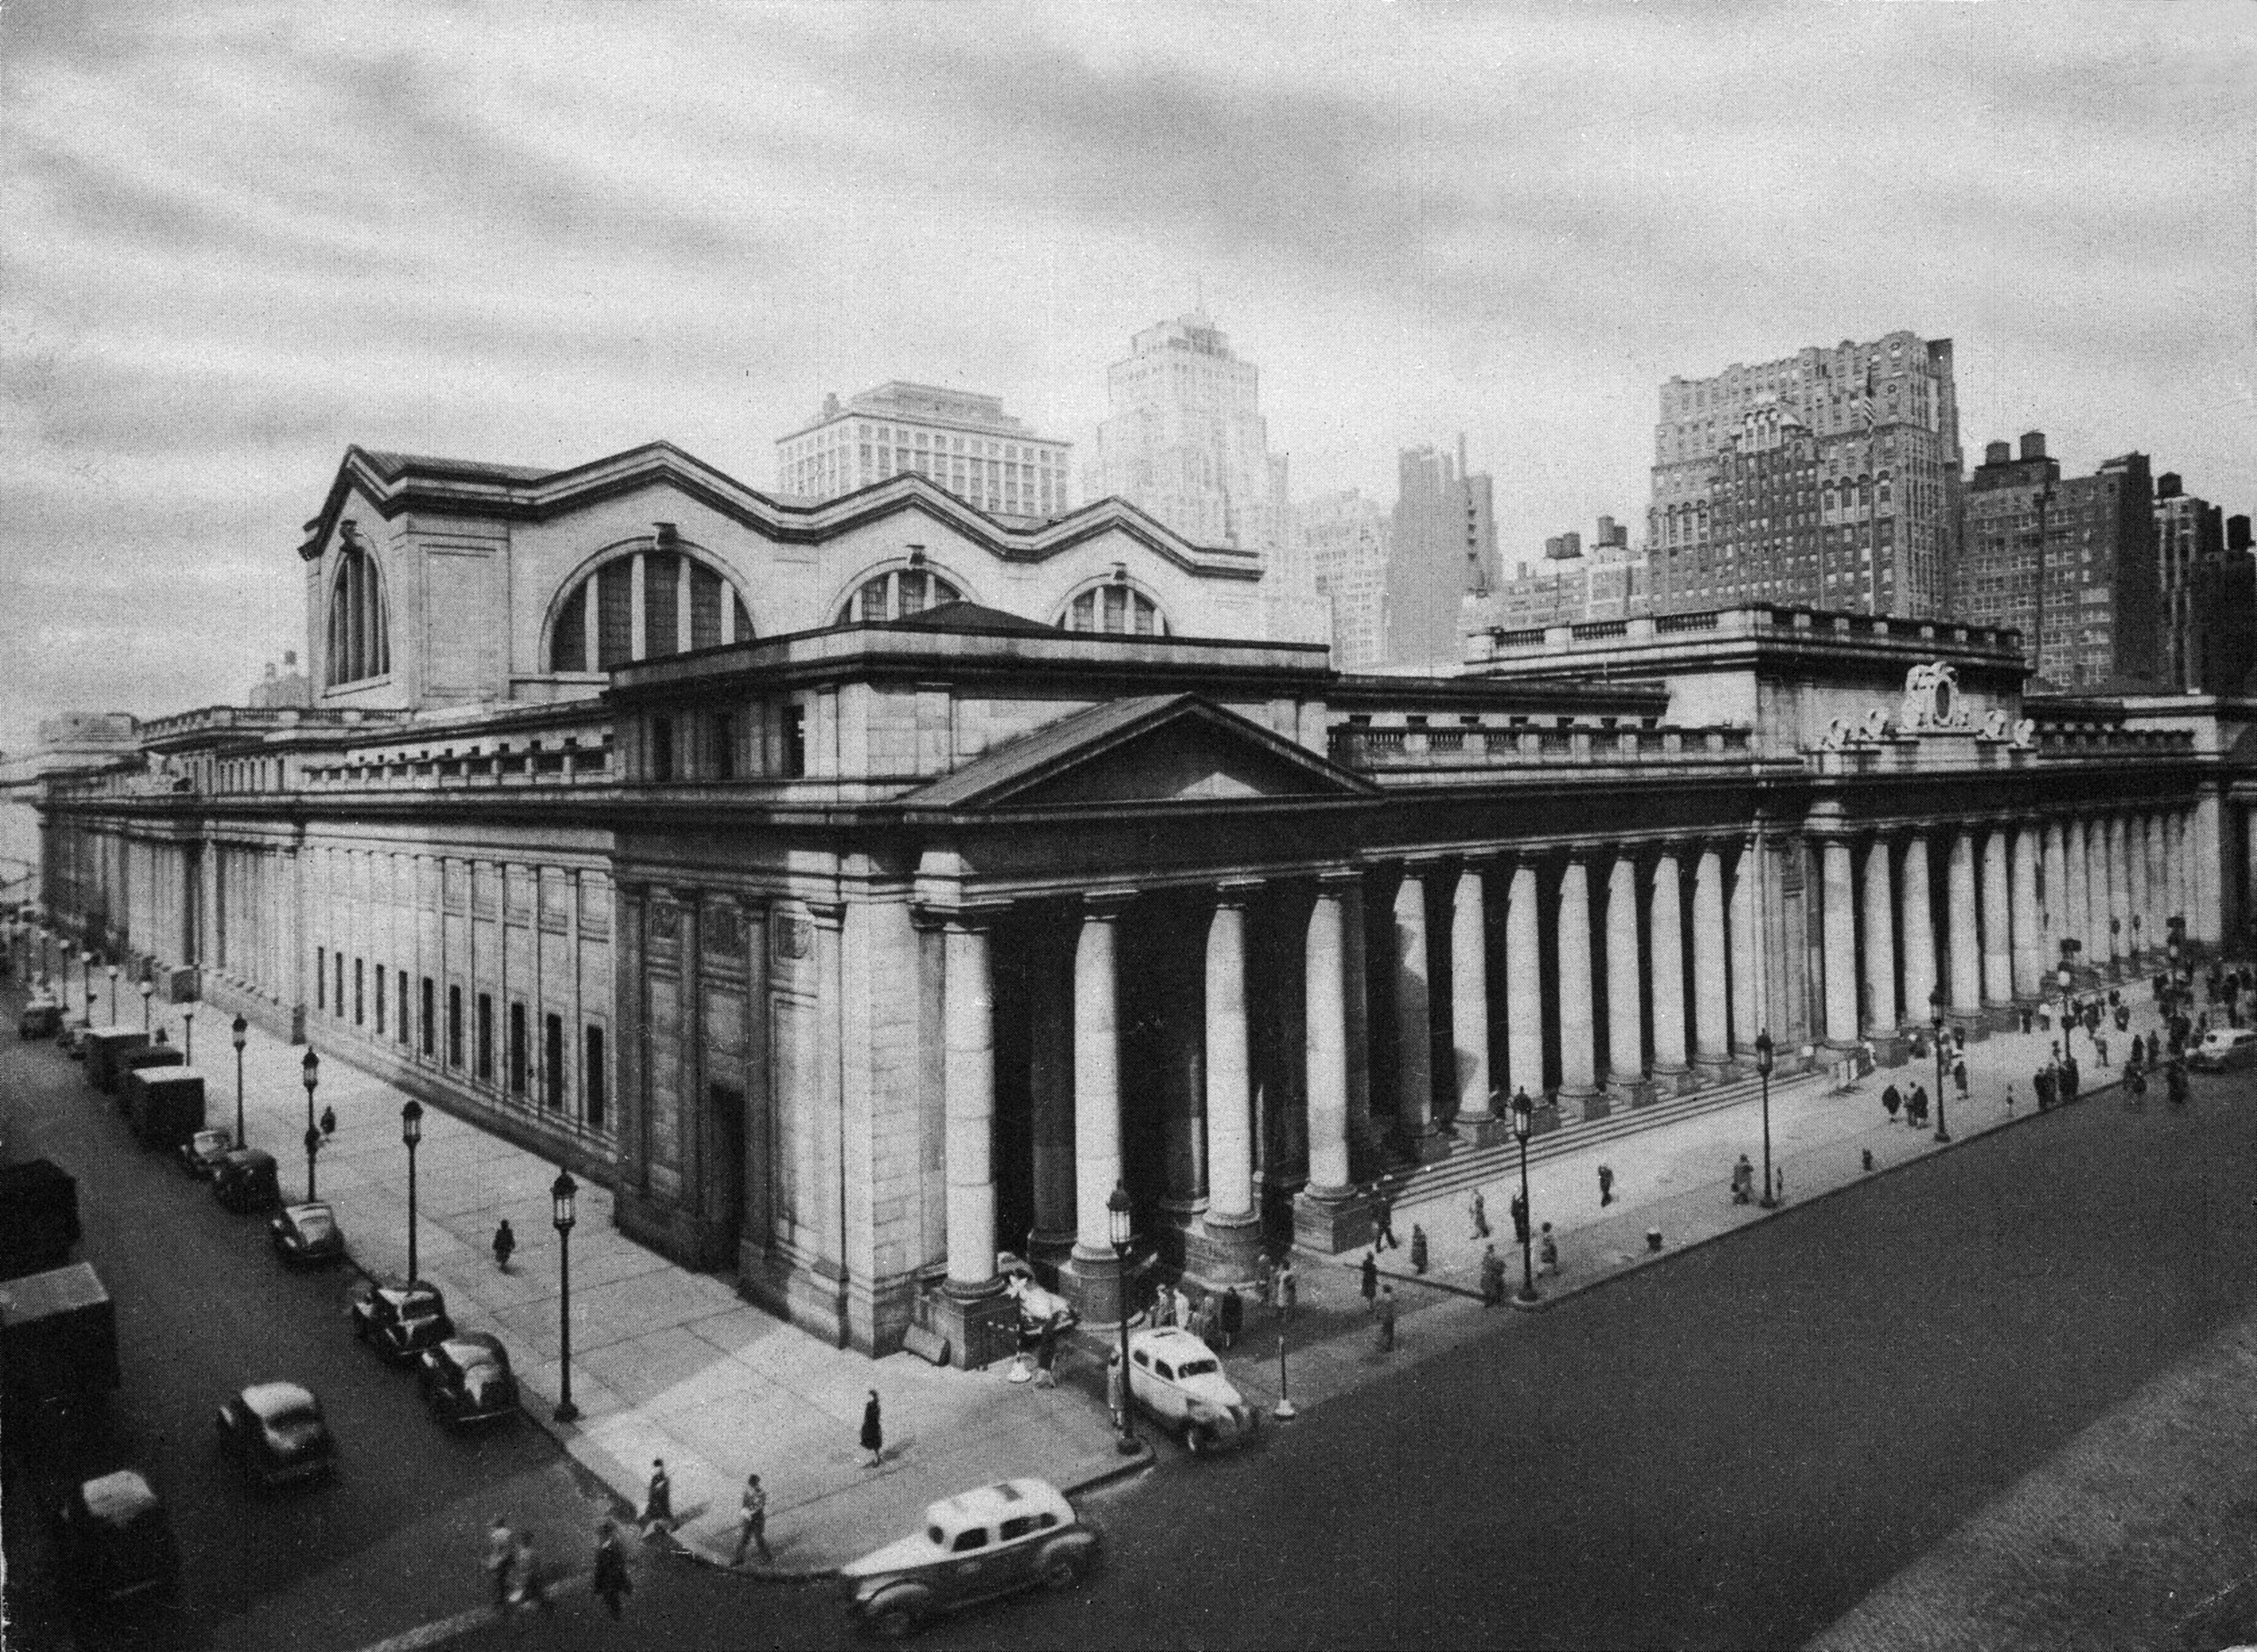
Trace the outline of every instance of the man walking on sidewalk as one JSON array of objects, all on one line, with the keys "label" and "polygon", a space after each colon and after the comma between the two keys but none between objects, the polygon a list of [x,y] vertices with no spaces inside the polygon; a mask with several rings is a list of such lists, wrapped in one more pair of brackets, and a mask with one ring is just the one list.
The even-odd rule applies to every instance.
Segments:
[{"label": "man walking on sidewalk", "polygon": [[671,1531],[674,1519],[671,1505],[671,1482],[662,1458],[654,1459],[642,1520],[643,1535],[646,1539]]},{"label": "man walking on sidewalk", "polygon": [[501,1516],[496,1515],[491,1523],[484,1566],[489,1575],[497,1615],[506,1615],[511,1596],[511,1574],[515,1550],[513,1536]]},{"label": "man walking on sidewalk", "polygon": [[614,1522],[607,1517],[600,1522],[591,1586],[615,1620],[621,1617],[621,1598],[633,1589]]},{"label": "man walking on sidewalk", "polygon": [[1596,1174],[1601,1195],[1602,1209],[1610,1206],[1613,1200],[1613,1191],[1615,1175],[1610,1165],[1603,1163],[1597,1167]]},{"label": "man walking on sidewalk", "polygon": [[1392,1204],[1383,1181],[1375,1181],[1371,1198],[1371,1210],[1375,1232],[1375,1250],[1399,1246],[1400,1243],[1394,1232],[1391,1224]]},{"label": "man walking on sidewalk", "polygon": [[1486,1214],[1485,1198],[1477,1186],[1471,1192],[1468,1209],[1473,1239],[1482,1240],[1489,1238],[1490,1229]]},{"label": "man walking on sidewalk", "polygon": [[768,1511],[768,1497],[757,1472],[749,1475],[740,1500],[739,1535],[736,1550],[731,1564],[732,1568],[743,1565],[747,1548],[756,1545],[763,1563],[773,1564],[773,1556],[765,1537],[765,1527]]},{"label": "man walking on sidewalk", "polygon": [[1376,1305],[1378,1344],[1379,1351],[1383,1353],[1393,1352],[1396,1344],[1397,1308],[1390,1287],[1383,1286]]},{"label": "man walking on sidewalk", "polygon": [[1375,1254],[1369,1250],[1360,1267],[1361,1292],[1368,1305],[1375,1304],[1378,1288],[1376,1266]]}]

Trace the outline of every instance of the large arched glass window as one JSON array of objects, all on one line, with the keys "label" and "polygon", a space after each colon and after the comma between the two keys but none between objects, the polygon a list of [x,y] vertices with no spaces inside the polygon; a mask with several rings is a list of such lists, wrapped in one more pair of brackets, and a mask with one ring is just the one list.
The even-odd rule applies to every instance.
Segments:
[{"label": "large arched glass window", "polygon": [[359,541],[350,539],[339,556],[330,591],[327,629],[326,684],[336,686],[381,676],[389,672],[388,636],[386,609],[379,572],[375,560]]},{"label": "large arched glass window", "polygon": [[558,606],[550,635],[550,669],[555,672],[608,671],[632,661],[752,639],[754,632],[747,611],[734,589],[716,569],[680,549],[624,550],[586,572]]},{"label": "large arched glass window", "polygon": [[1169,629],[1164,615],[1150,597],[1124,582],[1117,580],[1079,592],[1064,605],[1055,622],[1061,629],[1072,632],[1093,632],[1117,634],[1167,635]]},{"label": "large arched glass window", "polygon": [[947,603],[962,600],[964,593],[946,577],[924,567],[906,564],[878,573],[865,580],[842,604],[834,624],[883,623],[906,618]]}]

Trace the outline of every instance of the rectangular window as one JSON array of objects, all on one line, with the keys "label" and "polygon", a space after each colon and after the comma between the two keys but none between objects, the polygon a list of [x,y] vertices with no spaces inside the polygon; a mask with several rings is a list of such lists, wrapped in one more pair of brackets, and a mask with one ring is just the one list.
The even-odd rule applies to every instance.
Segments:
[{"label": "rectangular window", "polygon": [[374,983],[375,1032],[381,1036],[386,1029],[386,967],[379,964],[374,969]]},{"label": "rectangular window", "polygon": [[341,1019],[346,1013],[345,982],[345,960],[343,955],[338,954],[334,957],[335,988],[332,1012]]},{"label": "rectangular window", "polygon": [[677,596],[677,582],[682,572],[682,559],[670,554],[649,554],[645,556],[645,658],[662,657],[679,652]]},{"label": "rectangular window", "polygon": [[605,1064],[605,1035],[601,1027],[591,1026],[585,1031],[586,1056],[584,1085],[585,1098],[585,1121],[591,1128],[600,1129],[604,1126],[607,1089],[607,1070]]},{"label": "rectangular window", "polygon": [[545,1104],[550,1110],[562,1110],[565,1094],[565,1067],[562,1017],[552,1013],[544,1017],[544,1041],[542,1059],[543,1096]]},{"label": "rectangular window", "polygon": [[674,731],[671,717],[659,717],[653,718],[650,727],[650,752],[649,773],[651,780],[657,782],[670,782],[674,778]]},{"label": "rectangular window", "polygon": [[458,985],[449,985],[448,998],[447,1037],[449,1065],[458,1069],[463,1064],[463,1036],[462,990]]},{"label": "rectangular window", "polygon": [[632,655],[632,558],[621,556],[601,567],[596,578],[598,625],[598,658],[595,668],[608,671],[628,661]]},{"label": "rectangular window", "polygon": [[395,971],[398,990],[397,1035],[400,1042],[405,1045],[411,1043],[411,985],[408,975],[403,971]]},{"label": "rectangular window", "polygon": [[522,1002],[513,1002],[510,1005],[508,1066],[508,1089],[513,1095],[523,1096],[527,1087],[528,1038],[527,1009]]},{"label": "rectangular window", "polygon": [[327,988],[327,956],[325,948],[316,947],[316,978],[317,1009],[326,1009],[328,1001]]},{"label": "rectangular window", "polygon": [[806,773],[806,710],[803,704],[791,703],[783,708],[782,765],[783,774],[789,778],[803,777]]},{"label": "rectangular window", "polygon": [[477,999],[477,1019],[474,1076],[478,1081],[491,1084],[493,1077],[493,1027],[492,1001],[490,994],[479,993]]},{"label": "rectangular window", "polygon": [[365,994],[364,961],[357,957],[353,962],[353,1023],[356,1027],[364,1024]]}]

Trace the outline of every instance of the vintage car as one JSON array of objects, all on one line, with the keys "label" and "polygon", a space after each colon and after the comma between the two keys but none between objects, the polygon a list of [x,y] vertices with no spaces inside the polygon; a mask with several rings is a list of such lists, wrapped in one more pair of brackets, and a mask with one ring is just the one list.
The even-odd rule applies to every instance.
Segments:
[{"label": "vintage car", "polygon": [[419,1374],[423,1398],[436,1419],[447,1423],[465,1424],[512,1416],[518,1410],[518,1391],[506,1349],[496,1337],[485,1332],[456,1332],[422,1355]]},{"label": "vintage car", "polygon": [[54,1036],[63,1028],[64,1009],[60,1000],[49,995],[34,995],[26,1002],[19,1013],[18,1024],[19,1038],[25,1040]]},{"label": "vintage car", "polygon": [[271,1209],[279,1202],[278,1167],[273,1157],[261,1149],[234,1148],[222,1154],[214,1168],[212,1184],[215,1197],[223,1207],[241,1213]]},{"label": "vintage car", "polygon": [[310,1201],[288,1204],[269,1223],[269,1237],[277,1255],[287,1266],[316,1266],[342,1261],[345,1255],[344,1242],[332,1207],[326,1201]]},{"label": "vintage car", "polygon": [[2257,1030],[2244,1028],[2218,1028],[2208,1032],[2188,1056],[2188,1065],[2202,1070],[2224,1071],[2241,1068],[2257,1061]]},{"label": "vintage car", "polygon": [[185,1173],[195,1180],[211,1181],[222,1159],[236,1147],[232,1136],[224,1130],[205,1129],[198,1131],[176,1149],[176,1157]]},{"label": "vintage car", "polygon": [[923,1528],[842,1567],[852,1617],[889,1638],[902,1637],[934,1616],[1037,1585],[1063,1590],[1077,1584],[1094,1563],[1099,1545],[1097,1532],[1081,1521],[1065,1497],[1047,1481],[1016,1478],[980,1487],[929,1506]]},{"label": "vintage car", "polygon": [[1129,1391],[1135,1405],[1178,1434],[1186,1449],[1195,1453],[1245,1442],[1254,1437],[1259,1414],[1222,1374],[1219,1359],[1206,1342],[1185,1329],[1162,1327],[1134,1331],[1129,1337]]},{"label": "vintage car", "polygon": [[55,1507],[53,1528],[60,1580],[64,1590],[78,1599],[101,1603],[116,1603],[169,1592],[177,1582],[180,1557],[178,1544],[163,1505],[143,1474],[127,1468],[72,1482]]},{"label": "vintage car", "polygon": [[244,1473],[268,1486],[333,1472],[335,1449],[318,1399],[308,1389],[287,1381],[272,1381],[250,1386],[222,1406],[216,1420],[221,1448],[234,1458]]},{"label": "vintage car", "polygon": [[442,1291],[427,1282],[390,1277],[366,1283],[354,1292],[350,1304],[355,1337],[373,1344],[383,1357],[394,1364],[407,1364],[454,1336],[455,1327],[447,1312]]}]

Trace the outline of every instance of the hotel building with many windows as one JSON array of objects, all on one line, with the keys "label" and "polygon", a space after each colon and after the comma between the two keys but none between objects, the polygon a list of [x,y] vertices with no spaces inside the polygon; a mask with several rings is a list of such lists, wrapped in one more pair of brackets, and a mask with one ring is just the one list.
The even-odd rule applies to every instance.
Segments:
[{"label": "hotel building with many windows", "polygon": [[844,401],[829,394],[815,420],[776,441],[779,491],[794,498],[818,502],[832,499],[899,474],[918,474],[984,512],[1009,516],[1037,517],[1064,514],[1070,507],[1067,477],[1072,443],[1034,434],[1019,418],[1005,413],[1001,398],[894,380]]}]

